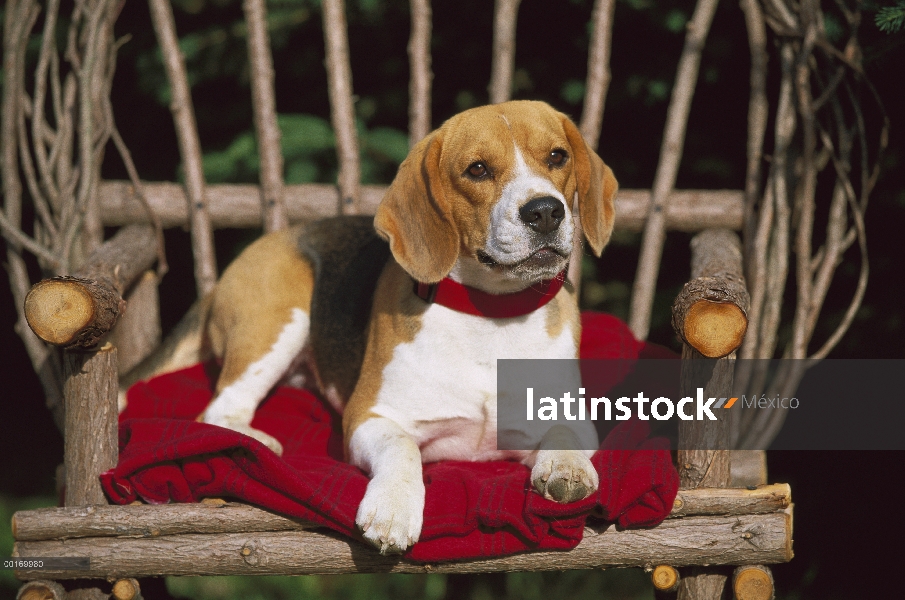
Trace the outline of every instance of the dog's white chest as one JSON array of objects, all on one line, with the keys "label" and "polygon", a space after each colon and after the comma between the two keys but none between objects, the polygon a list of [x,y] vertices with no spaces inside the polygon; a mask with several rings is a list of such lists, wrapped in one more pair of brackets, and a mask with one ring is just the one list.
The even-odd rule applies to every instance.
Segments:
[{"label": "dog's white chest", "polygon": [[566,326],[555,336],[549,335],[545,326],[546,309],[542,308],[526,316],[509,319],[492,319],[460,313],[439,305],[432,305],[423,315],[421,329],[412,341],[398,345],[383,372],[382,383],[373,411],[398,423],[420,446],[424,462],[448,459],[459,460],[488,460],[520,457],[523,453],[498,451],[496,447],[497,395],[496,361],[500,359],[575,358],[577,353],[573,332]]}]

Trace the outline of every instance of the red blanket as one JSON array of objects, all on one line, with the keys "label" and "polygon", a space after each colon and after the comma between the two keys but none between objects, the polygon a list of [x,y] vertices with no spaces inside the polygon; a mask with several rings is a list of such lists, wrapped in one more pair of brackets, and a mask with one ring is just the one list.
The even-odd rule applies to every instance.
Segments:
[{"label": "red blanket", "polygon": [[[118,467],[100,475],[104,489],[114,503],[126,504],[140,498],[149,503],[194,502],[206,497],[233,497],[290,516],[311,521],[360,540],[353,520],[369,479],[359,469],[342,462],[342,438],[337,419],[312,392],[278,387],[259,408],[251,425],[276,437],[285,448],[280,458],[251,437],[195,421],[212,397],[212,380],[203,364],[134,385],[129,391],[127,408],[120,416],[120,458]],[[679,483],[665,439],[648,439],[647,423],[634,420],[622,424],[608,436],[591,460],[600,474],[600,490],[583,501],[563,505],[545,499],[531,490],[528,467],[513,462],[444,462],[425,465],[426,502],[422,535],[406,556],[419,562],[497,556],[533,549],[570,549],[581,541],[585,520],[592,513],[626,528],[657,526],[670,511]],[[624,323],[606,314],[583,314],[582,358],[634,358],[674,356],[667,350],[636,341]]]}]

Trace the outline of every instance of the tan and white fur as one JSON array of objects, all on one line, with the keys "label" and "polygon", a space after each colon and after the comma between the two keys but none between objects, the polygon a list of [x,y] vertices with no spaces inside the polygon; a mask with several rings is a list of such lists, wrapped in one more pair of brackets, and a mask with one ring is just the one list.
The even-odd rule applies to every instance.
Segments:
[{"label": "tan and white fur", "polygon": [[[536,491],[559,502],[579,500],[596,490],[599,478],[589,459],[598,437],[588,421],[569,429],[540,425],[527,433],[530,451],[497,450],[496,360],[506,358],[577,358],[581,323],[574,289],[566,284],[546,306],[521,317],[494,319],[468,314],[425,302],[413,293],[413,280],[432,284],[446,277],[496,295],[516,292],[556,275],[568,265],[575,231],[570,209],[577,195],[581,226],[590,247],[598,256],[610,237],[614,216],[615,178],[568,118],[541,102],[512,102],[473,109],[453,117],[412,149],[379,207],[372,225],[391,253],[377,275],[360,354],[347,369],[341,350],[320,351],[312,317],[316,288],[330,273],[303,246],[320,230],[302,227],[267,235],[250,246],[226,270],[197,317],[202,349],[223,360],[215,397],[202,416],[204,421],[251,435],[279,453],[280,442],[250,426],[255,409],[274,385],[286,381],[317,387],[342,416],[347,459],[371,477],[355,519],[364,537],[384,553],[402,552],[418,540],[422,524],[425,491],[421,463],[442,460],[518,460],[530,467]],[[562,385],[578,387],[577,368]],[[531,201],[542,208],[526,218],[525,207]],[[153,370],[173,369],[176,360]]]}]

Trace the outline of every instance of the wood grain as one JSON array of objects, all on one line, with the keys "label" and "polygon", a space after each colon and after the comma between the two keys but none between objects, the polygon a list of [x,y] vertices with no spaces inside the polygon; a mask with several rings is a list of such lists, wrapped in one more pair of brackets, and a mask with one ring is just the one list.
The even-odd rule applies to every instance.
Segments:
[{"label": "wood grain", "polygon": [[180,47],[172,8],[168,0],[149,0],[150,13],[161,51],[172,98],[169,106],[172,113],[181,157],[183,164],[188,200],[185,207],[191,215],[191,228],[195,278],[198,297],[203,297],[213,288],[217,278],[217,269],[212,226],[208,208],[207,186],[203,168],[203,157],[183,52]]},{"label": "wood grain", "polygon": [[[694,396],[699,389],[705,398],[729,398],[732,392],[735,361],[734,351],[741,343],[746,327],[747,292],[742,274],[741,250],[737,235],[728,229],[704,230],[692,239],[692,281],[686,285],[673,305],[673,325],[683,341],[680,388],[683,396]],[[728,487],[731,480],[730,444],[731,411],[717,409],[714,414],[717,420],[681,421],[679,425],[678,468],[681,488]],[[677,600],[717,600],[723,596],[728,572],[711,564],[692,567],[684,572],[677,589]],[[712,312],[712,307],[724,305],[742,312],[742,327],[723,311]],[[713,290],[731,289],[735,294],[728,299]],[[704,315],[693,310],[703,306]]]},{"label": "wood grain", "polygon": [[671,566],[667,565],[659,565],[651,572],[651,579],[654,586],[655,590],[663,592],[671,592],[677,589],[680,578],[678,570]]},{"label": "wood grain", "polygon": [[[150,537],[192,533],[236,533],[260,531],[286,531],[312,529],[315,525],[242,503],[230,502],[217,505],[201,503],[154,505],[55,507],[16,512],[11,520],[14,538],[19,541],[125,536]],[[711,515],[742,515],[759,514],[784,510],[791,505],[791,493],[788,484],[773,484],[753,490],[705,488],[679,491],[669,519],[692,516]]]},{"label": "wood grain", "polygon": [[750,300],[743,274],[741,244],[736,233],[726,229],[713,229],[703,231],[694,237],[691,243],[692,255],[692,279],[686,283],[674,302],[672,310],[672,322],[674,330],[684,342],[708,358],[720,358],[734,351],[742,344],[748,325],[747,312]]},{"label": "wood grain", "polygon": [[99,474],[116,466],[118,461],[117,410],[117,368],[116,349],[109,343],[96,351],[66,351],[63,358],[64,376],[65,427],[64,434],[64,460],[66,476],[65,502],[67,506],[102,504],[107,503],[98,478]]},{"label": "wood grain", "polygon": [[[738,190],[676,190],[670,194],[666,211],[666,225],[669,230],[695,232],[710,228],[726,228],[739,231],[742,226],[743,192]],[[225,228],[260,227],[262,223],[259,187],[251,184],[217,184],[206,187],[209,214],[214,227]],[[338,214],[340,195],[337,187],[329,184],[296,184],[284,186],[283,195],[290,223],[329,217]],[[99,196],[105,225],[110,226],[147,222],[148,217],[132,184],[127,181],[103,181],[99,187]],[[160,219],[164,227],[187,227],[189,217],[184,187],[174,183],[145,182],[143,189],[151,209]],[[651,190],[635,189],[619,189],[616,200],[616,230],[641,232],[651,201]],[[388,186],[362,185],[360,210],[362,214],[374,214]]]},{"label": "wood grain", "polygon": [[155,272],[149,270],[144,273],[132,287],[126,298],[126,308],[119,318],[108,339],[117,348],[118,364],[119,375],[125,374],[153,352],[160,344],[162,335],[160,317],[158,288],[159,278]]},{"label": "wood grain", "polygon": [[25,315],[29,325],[36,335],[49,343],[66,347],[91,348],[114,326],[124,306],[122,296],[126,290],[156,259],[155,233],[148,225],[131,225],[122,229],[93,253],[82,267],[71,276],[51,278],[35,284],[25,298]]},{"label": "wood grain", "polygon": [[[424,573],[429,569],[423,564],[381,555],[369,547],[330,532],[300,530],[296,531],[213,534],[185,534],[146,538],[111,537],[29,542],[16,542],[13,555],[21,557],[56,556],[90,556],[91,566],[89,571],[15,571],[20,579],[48,578],[60,579],[94,577],[114,578],[171,575],[331,574],[375,572]],[[441,563],[429,565],[430,572],[459,573],[616,567],[652,567],[659,564],[682,566],[697,564],[771,564],[791,560],[791,512],[777,512],[761,515],[692,517],[668,520],[656,528],[618,531],[611,527],[604,530],[587,528],[582,542],[569,552],[534,552],[493,559]]]},{"label": "wood grain", "polygon": [[736,600],[773,600],[775,588],[771,570],[767,567],[760,565],[747,565],[738,567],[733,574],[732,587]]}]

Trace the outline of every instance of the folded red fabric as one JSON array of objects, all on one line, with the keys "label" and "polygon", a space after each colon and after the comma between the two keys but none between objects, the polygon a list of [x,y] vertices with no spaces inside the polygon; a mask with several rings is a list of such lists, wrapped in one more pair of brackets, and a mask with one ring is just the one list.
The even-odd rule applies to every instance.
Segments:
[{"label": "folded red fabric", "polygon": [[[113,502],[123,504],[140,499],[150,503],[194,502],[206,497],[233,497],[290,516],[308,520],[361,540],[353,520],[369,480],[359,469],[342,461],[342,437],[337,417],[312,392],[277,387],[257,411],[252,425],[276,437],[285,448],[281,458],[250,437],[222,428],[194,421],[212,398],[212,365],[198,365],[135,385],[128,393],[128,406],[120,416],[120,459],[117,467],[101,475],[102,486]],[[432,561],[499,556],[521,551],[572,548],[580,542],[587,517],[592,513],[625,528],[655,526],[669,514],[678,488],[678,476],[672,464],[667,441],[661,438],[648,439],[647,423],[631,419],[612,431],[591,459],[600,474],[600,490],[587,499],[563,506],[531,491],[529,468],[516,463],[500,461],[479,463],[449,461],[425,465],[426,503],[421,538],[405,555],[412,560]],[[629,359],[675,356],[667,350],[636,341],[624,323],[608,315],[589,313],[583,315],[582,357]]]}]

